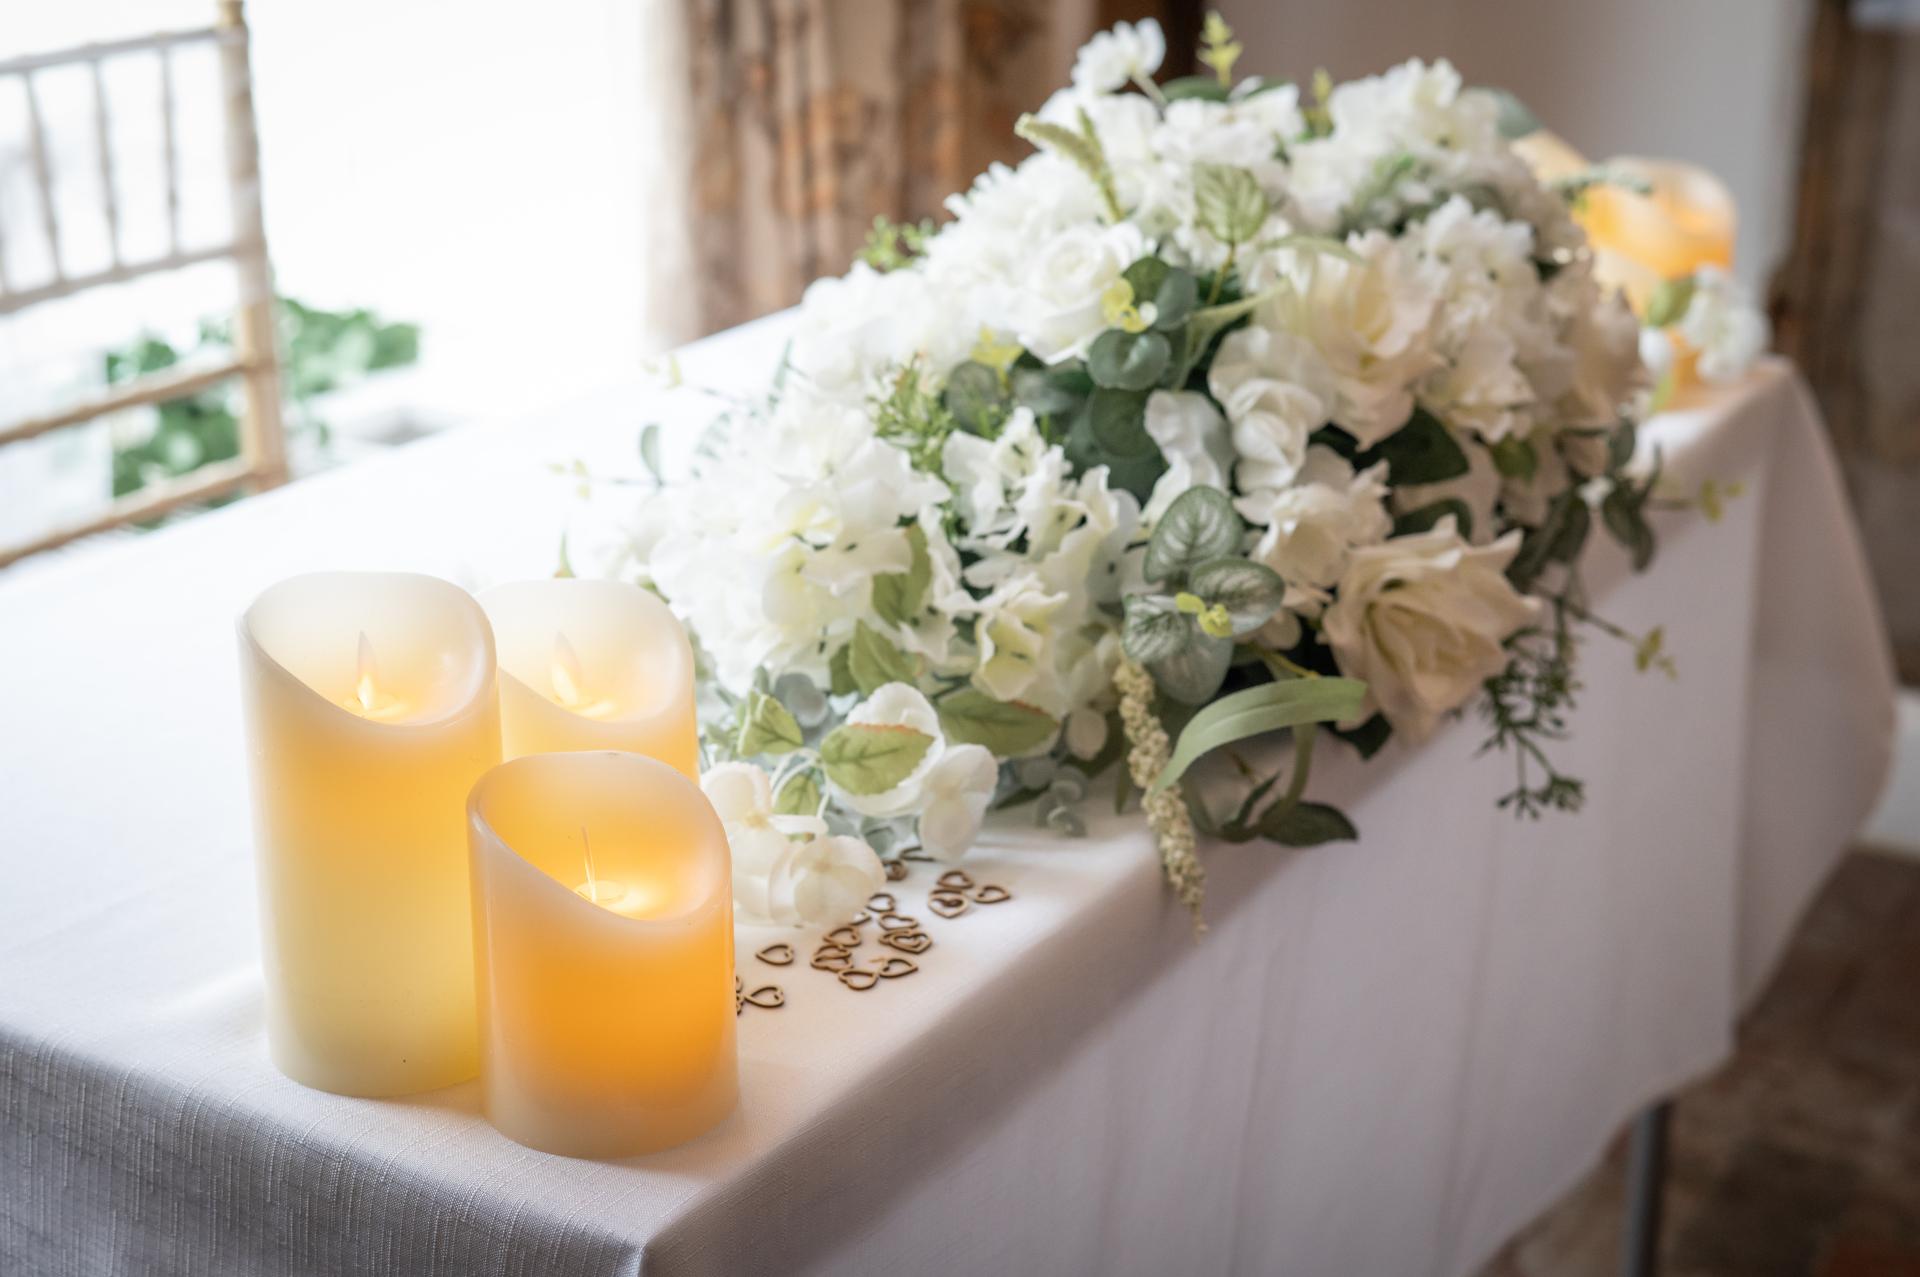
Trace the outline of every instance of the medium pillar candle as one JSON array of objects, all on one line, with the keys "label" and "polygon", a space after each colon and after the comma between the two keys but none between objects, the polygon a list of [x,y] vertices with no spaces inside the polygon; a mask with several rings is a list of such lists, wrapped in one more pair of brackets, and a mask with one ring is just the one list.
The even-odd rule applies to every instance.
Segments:
[{"label": "medium pillar candle", "polygon": [[737,1099],[730,859],[722,825],[694,782],[664,763],[632,753],[604,751],[527,756],[495,767],[472,791],[469,814],[483,1106],[493,1124],[520,1144],[571,1157],[610,1158],[659,1150],[688,1140],[726,1117]]},{"label": "medium pillar candle", "polygon": [[414,574],[324,573],[293,578],[267,589],[241,618],[242,687],[253,790],[269,1049],[276,1065],[294,1080],[319,1089],[358,1096],[388,1096],[444,1087],[477,1073],[470,900],[464,815],[471,785],[501,758],[494,647],[485,615],[470,595],[447,582]]},{"label": "medium pillar candle", "polygon": [[1625,157],[1607,162],[1608,169],[1646,183],[1646,194],[1617,184],[1599,183],[1587,190],[1576,214],[1596,252],[1597,269],[1605,281],[1625,288],[1636,307],[1643,313],[1653,285],[1692,274],[1702,266],[1731,267],[1737,226],[1734,200],[1719,179],[1705,169],[1677,162]]},{"label": "medium pillar candle", "polygon": [[698,757],[693,654],[686,632],[661,599],[634,584],[602,580],[559,578],[510,583],[484,591],[479,599],[492,624],[499,650],[504,756],[600,749],[624,750],[657,758],[697,781]]}]

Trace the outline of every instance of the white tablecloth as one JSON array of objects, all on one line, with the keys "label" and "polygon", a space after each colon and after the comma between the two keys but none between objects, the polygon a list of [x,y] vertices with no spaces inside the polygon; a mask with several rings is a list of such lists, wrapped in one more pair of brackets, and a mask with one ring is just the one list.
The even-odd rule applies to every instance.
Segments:
[{"label": "white tablecloth", "polygon": [[[478,429],[429,442],[0,588],[0,1270],[26,1272],[744,1273],[749,1272],[1463,1274],[1582,1173],[1626,1114],[1724,1057],[1734,1021],[1877,790],[1892,739],[1890,662],[1834,467],[1808,398],[1786,369],[1767,367],[1744,388],[1654,427],[1674,474],[1748,480],[1723,522],[1667,517],[1656,571],[1631,580],[1599,536],[1589,564],[1605,614],[1635,630],[1664,621],[1681,676],[1636,675],[1624,649],[1592,643],[1568,766],[1590,784],[1586,813],[1523,824],[1493,809],[1508,767],[1473,755],[1479,724],[1461,721],[1418,751],[1394,748],[1366,769],[1329,750],[1315,785],[1347,804],[1363,840],[1295,854],[1252,844],[1209,854],[1211,932],[1198,942],[1164,891],[1138,818],[1102,818],[1077,842],[1001,823],[973,866],[1017,899],[932,928],[921,974],[858,996],[802,965],[776,972],[747,957],[771,935],[741,932],[744,974],[785,984],[789,1005],[741,1020],[743,1103],[726,1125],[678,1151],[614,1164],[561,1160],[514,1146],[477,1117],[473,1086],[389,1103],[305,1091],[272,1071],[264,1050],[253,887],[236,706],[233,616],[271,579],[320,566],[421,568],[471,583],[550,570],[566,495],[541,462],[580,450],[628,458],[640,422],[698,413],[627,387],[537,427]],[[767,366],[788,321],[775,319],[704,344],[685,357],[689,375],[738,386]],[[924,918],[925,868],[901,895]]]}]

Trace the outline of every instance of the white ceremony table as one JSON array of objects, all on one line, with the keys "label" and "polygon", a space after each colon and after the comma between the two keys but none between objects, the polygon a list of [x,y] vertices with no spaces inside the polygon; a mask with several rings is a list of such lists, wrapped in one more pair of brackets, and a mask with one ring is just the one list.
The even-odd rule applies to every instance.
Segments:
[{"label": "white ceremony table", "polygon": [[[1664,622],[1679,678],[1635,673],[1627,649],[1595,638],[1564,766],[1589,784],[1586,811],[1527,823],[1494,809],[1511,763],[1474,755],[1483,731],[1470,717],[1362,768],[1344,749],[1323,749],[1315,793],[1346,805],[1362,840],[1295,853],[1253,844],[1208,852],[1210,932],[1198,940],[1166,894],[1138,815],[1117,819],[1099,786],[1086,839],[1035,831],[1023,812],[1002,816],[968,867],[1016,898],[950,921],[929,916],[925,865],[896,890],[936,939],[916,975],[858,995],[801,962],[776,970],[751,956],[776,934],[740,931],[743,977],[785,986],[788,1005],[741,1018],[742,1104],[724,1126],[678,1150],[625,1162],[572,1162],[515,1146],[479,1118],[472,1084],[396,1102],[348,1099],[298,1088],[267,1062],[236,678],[235,615],[271,580],[318,567],[423,569],[472,585],[552,570],[573,494],[547,463],[580,455],[634,474],[638,427],[662,419],[679,449],[710,407],[689,393],[617,387],[539,423],[460,430],[0,586],[0,1271],[24,1273],[1031,1273],[1464,1274],[1578,1179],[1626,1117],[1724,1059],[1736,1020],[1880,788],[1893,736],[1891,664],[1843,493],[1817,415],[1793,373],[1779,364],[1648,429],[1679,489],[1709,475],[1747,483],[1721,521],[1667,514],[1652,574],[1633,578],[1597,527],[1586,565],[1602,613],[1636,631]],[[764,380],[792,322],[782,315],[694,346],[681,357],[689,380],[747,390]]]}]

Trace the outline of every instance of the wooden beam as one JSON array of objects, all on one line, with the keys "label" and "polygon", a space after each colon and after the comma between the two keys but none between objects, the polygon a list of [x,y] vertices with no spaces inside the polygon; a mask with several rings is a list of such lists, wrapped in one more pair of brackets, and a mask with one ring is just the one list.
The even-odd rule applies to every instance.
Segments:
[{"label": "wooden beam", "polygon": [[58,429],[79,424],[111,413],[138,406],[164,402],[192,395],[230,378],[246,374],[250,368],[245,360],[233,359],[214,364],[171,368],[121,383],[105,394],[41,417],[31,418],[0,429],[0,445],[21,442]]},{"label": "wooden beam", "polygon": [[0,549],[0,569],[25,558],[87,536],[130,523],[156,518],[186,505],[205,501],[257,481],[260,477],[252,463],[242,456],[203,467],[170,481],[149,486],[115,503],[99,516],[67,526],[33,540]]}]

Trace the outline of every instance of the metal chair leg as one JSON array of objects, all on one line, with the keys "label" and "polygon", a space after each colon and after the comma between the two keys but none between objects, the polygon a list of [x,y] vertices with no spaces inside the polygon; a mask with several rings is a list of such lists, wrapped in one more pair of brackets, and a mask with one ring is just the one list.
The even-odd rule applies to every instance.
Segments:
[{"label": "metal chair leg", "polygon": [[1659,1101],[1645,1109],[1634,1119],[1630,1139],[1621,1268],[1622,1277],[1655,1277],[1659,1264],[1658,1258],[1672,1101]]}]

